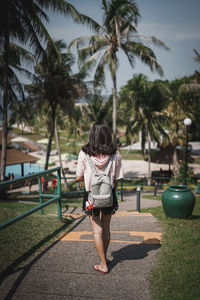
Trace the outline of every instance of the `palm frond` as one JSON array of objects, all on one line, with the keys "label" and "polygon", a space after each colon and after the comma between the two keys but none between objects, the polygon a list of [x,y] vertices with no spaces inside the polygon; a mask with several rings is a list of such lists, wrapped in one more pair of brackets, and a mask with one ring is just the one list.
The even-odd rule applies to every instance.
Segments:
[{"label": "palm frond", "polygon": [[38,0],[39,5],[41,8],[45,8],[46,10],[50,10],[57,13],[62,14],[66,16],[70,16],[75,22],[82,22],[81,15],[75,8],[73,5],[68,2],[64,0],[47,0],[49,1],[43,0]]},{"label": "palm frond", "polygon": [[36,60],[33,54],[29,51],[25,49],[21,46],[17,44],[11,42],[10,45],[9,54],[10,52],[10,57],[14,57],[12,56],[17,55],[20,59],[21,62],[23,62],[23,64],[31,65],[35,63],[36,61]]},{"label": "palm frond", "polygon": [[73,47],[77,48],[75,49],[80,49],[80,47],[85,46],[87,44],[91,37],[91,35],[84,35],[86,36],[82,36],[72,40],[69,45],[69,47],[68,45],[69,50]]},{"label": "palm frond", "polygon": [[114,33],[115,24],[116,20],[120,28],[122,26],[127,22],[127,19],[129,19],[129,24],[136,28],[138,20],[140,16],[139,11],[137,5],[135,1],[125,0],[114,0],[108,3],[107,4],[107,8],[105,12],[103,22],[104,26],[109,33]]},{"label": "palm frond", "polygon": [[194,57],[194,61],[198,63],[200,63],[200,53],[195,49],[192,50],[195,52],[196,56]]},{"label": "palm frond", "polygon": [[92,42],[87,48],[83,48],[78,51],[79,55],[79,61],[80,63],[86,61],[86,62],[93,61],[98,59],[101,51],[107,46],[107,42],[105,39],[101,38],[97,38],[93,36],[94,37],[91,37]]},{"label": "palm frond", "polygon": [[35,55],[37,59],[38,58],[44,55],[45,55],[45,51],[43,47],[40,42],[40,38],[38,37],[37,33],[34,28],[30,23],[29,25],[29,32],[31,32],[31,36],[28,37],[29,46],[35,51]]},{"label": "palm frond", "polygon": [[139,43],[128,41],[126,44],[126,50],[135,54],[135,56],[139,57],[141,60],[143,62],[150,67],[151,71],[157,71],[160,76],[163,76],[163,72],[162,68],[158,63],[156,59],[156,57],[154,53],[150,48],[146,46],[141,43]]},{"label": "palm frond", "polygon": [[130,64],[133,69],[135,65],[135,56],[133,52],[127,50],[126,44],[121,44],[121,48],[124,52],[127,57]]},{"label": "palm frond", "polygon": [[134,35],[134,38],[139,41],[145,42],[147,44],[151,44],[157,47],[160,47],[164,49],[169,51],[170,49],[166,44],[159,39],[153,36],[146,36],[138,35]]},{"label": "palm frond", "polygon": [[35,74],[28,70],[24,68],[19,66],[15,66],[15,68],[20,74],[21,75],[30,80],[31,81],[37,80],[35,79],[37,78]]},{"label": "palm frond", "polygon": [[108,51],[105,51],[100,60],[98,63],[97,67],[94,74],[94,85],[95,87],[100,85],[101,86],[105,86],[105,80],[106,70],[108,67],[108,63],[110,60],[110,56]]},{"label": "palm frond", "polygon": [[81,22],[84,24],[88,25],[89,27],[94,33],[103,35],[105,33],[105,29],[98,23],[91,18],[83,14],[81,14]]}]

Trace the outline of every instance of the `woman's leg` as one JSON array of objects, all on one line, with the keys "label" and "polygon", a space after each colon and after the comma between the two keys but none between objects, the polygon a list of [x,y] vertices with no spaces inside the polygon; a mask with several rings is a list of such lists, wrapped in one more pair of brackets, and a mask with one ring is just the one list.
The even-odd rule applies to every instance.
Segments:
[{"label": "woman's leg", "polygon": [[105,256],[106,258],[107,251],[109,246],[110,240],[110,227],[111,217],[112,215],[110,214],[106,215],[102,214],[101,216],[101,220],[103,233],[102,233],[104,249]]},{"label": "woman's leg", "polygon": [[90,216],[90,220],[93,232],[94,239],[94,243],[98,254],[100,259],[100,265],[97,265],[93,267],[102,271],[107,272],[108,270],[105,254],[104,248],[103,237],[102,222],[100,218],[100,216]]}]

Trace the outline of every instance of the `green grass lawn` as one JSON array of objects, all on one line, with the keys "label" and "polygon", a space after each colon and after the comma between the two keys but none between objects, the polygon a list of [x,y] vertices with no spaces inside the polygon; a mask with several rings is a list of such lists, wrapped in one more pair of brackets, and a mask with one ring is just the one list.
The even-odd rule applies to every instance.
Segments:
[{"label": "green grass lawn", "polygon": [[139,150],[131,150],[125,158],[125,154],[127,153],[127,150],[124,150],[120,149],[119,151],[122,157],[122,159],[131,160],[143,160],[144,158],[141,151]]},{"label": "green grass lawn", "polygon": [[[11,271],[12,272],[22,264],[27,259],[33,255],[39,253],[51,243],[55,241],[58,236],[62,234],[71,223],[71,221],[67,219],[60,221],[55,217],[50,216],[47,214],[57,213],[57,205],[58,204],[54,203],[44,208],[44,215],[41,215],[39,211],[5,228],[0,231],[0,268],[1,272],[6,270],[7,272]],[[36,206],[33,204],[27,204],[8,201],[10,202],[0,202],[0,224]]]},{"label": "green grass lawn", "polygon": [[166,218],[164,213],[162,207],[155,208],[144,210],[152,213],[160,222],[164,233],[162,245],[157,257],[157,262],[150,275],[151,293],[151,299],[154,300],[196,300],[200,299],[200,196],[196,197],[196,202],[192,216],[188,219]]}]

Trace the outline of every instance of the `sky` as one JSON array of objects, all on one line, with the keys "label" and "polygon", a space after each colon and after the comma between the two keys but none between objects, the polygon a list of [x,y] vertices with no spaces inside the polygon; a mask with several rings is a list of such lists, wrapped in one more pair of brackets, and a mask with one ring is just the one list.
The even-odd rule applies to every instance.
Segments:
[{"label": "sky", "polygon": [[[146,66],[137,59],[134,69],[131,67],[125,55],[119,50],[119,68],[117,74],[117,87],[118,89],[124,85],[136,74],[142,73],[146,75],[149,80],[162,79],[174,80],[183,76],[193,74],[195,70],[199,70],[200,66],[194,61],[195,54],[193,48],[200,52],[200,20],[199,16],[200,8],[200,0],[194,0],[139,0],[137,1],[141,17],[138,24],[138,34],[145,36],[154,36],[166,44],[171,49],[169,51],[149,45],[154,51],[158,61],[164,71],[164,77],[161,78],[157,73],[152,73],[147,66]],[[76,25],[70,18],[66,18],[60,15],[49,13],[49,23],[45,26],[53,38],[63,40],[68,44],[75,38],[92,33],[86,25]],[[68,2],[74,5],[76,9],[80,12],[89,16],[101,24],[103,12],[101,8],[101,0],[68,0]],[[106,92],[112,92],[112,82],[109,76],[107,76],[106,83]]]}]

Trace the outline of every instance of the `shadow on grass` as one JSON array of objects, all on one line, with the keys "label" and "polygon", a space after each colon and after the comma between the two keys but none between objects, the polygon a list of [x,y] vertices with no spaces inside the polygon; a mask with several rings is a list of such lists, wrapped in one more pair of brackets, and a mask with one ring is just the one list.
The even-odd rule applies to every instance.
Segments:
[{"label": "shadow on grass", "polygon": [[[0,274],[0,285],[6,277],[11,274],[16,272],[20,270],[15,268],[32,255],[46,243],[49,241],[63,230],[70,225],[71,221],[69,220],[68,222],[64,224],[59,228],[57,229],[52,233],[47,236],[38,243],[31,248],[26,252],[24,253],[19,257],[12,263],[3,271]],[[53,242],[50,246],[50,248],[55,244],[57,243],[55,242]]]},{"label": "shadow on grass", "polygon": [[192,216],[188,218],[191,220],[193,220],[200,219],[200,215],[192,215]]},{"label": "shadow on grass", "polygon": [[[71,224],[73,222],[68,220],[68,223],[63,225],[51,234],[47,236],[38,243],[33,247],[18,258],[11,264],[2,272],[0,274],[0,284],[10,275],[15,273],[18,272],[22,271],[19,275],[15,281],[7,294],[4,299],[6,300],[11,299],[14,294],[21,283],[27,275],[32,266],[44,255],[53,247],[60,241],[58,240],[57,240],[53,242],[32,259],[29,263],[24,266],[17,268],[19,265],[32,255],[46,243],[56,236],[59,233]],[[79,220],[76,224],[66,231],[71,231],[79,225],[85,218],[85,216]]]}]

